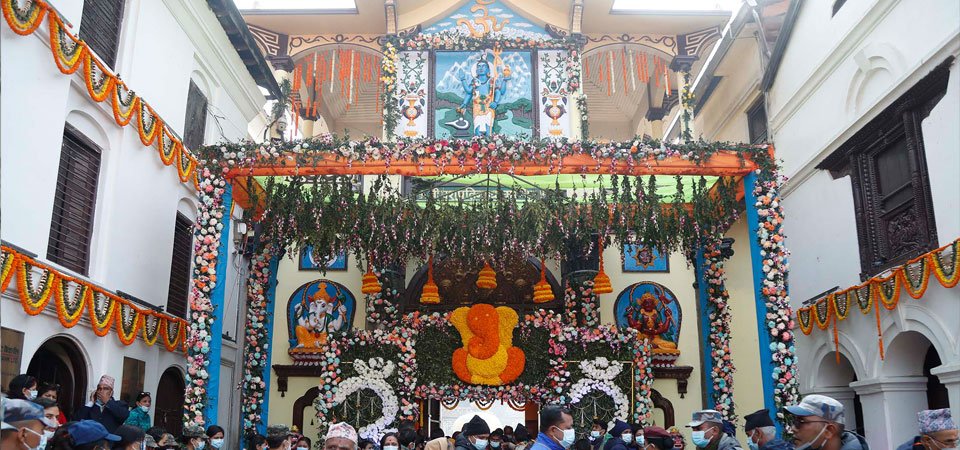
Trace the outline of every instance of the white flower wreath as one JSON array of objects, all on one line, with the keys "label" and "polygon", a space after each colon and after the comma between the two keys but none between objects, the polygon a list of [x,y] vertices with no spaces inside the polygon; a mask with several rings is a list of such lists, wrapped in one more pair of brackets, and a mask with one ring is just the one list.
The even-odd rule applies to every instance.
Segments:
[{"label": "white flower wreath", "polygon": [[391,361],[386,361],[382,358],[377,357],[366,361],[358,360],[354,362],[354,367],[357,372],[357,376],[348,378],[340,382],[331,404],[338,405],[342,403],[352,394],[364,389],[370,389],[382,399],[382,415],[372,423],[362,427],[357,431],[360,437],[375,441],[383,434],[387,426],[394,421],[399,411],[399,403],[396,395],[386,380],[394,372],[395,364]]},{"label": "white flower wreath", "polygon": [[604,357],[598,357],[591,360],[585,360],[580,363],[580,368],[585,377],[573,384],[570,389],[570,404],[577,404],[588,392],[596,390],[604,393],[612,398],[617,410],[615,417],[625,420],[628,416],[630,404],[627,397],[619,387],[613,381],[622,370],[622,362],[610,361]]}]

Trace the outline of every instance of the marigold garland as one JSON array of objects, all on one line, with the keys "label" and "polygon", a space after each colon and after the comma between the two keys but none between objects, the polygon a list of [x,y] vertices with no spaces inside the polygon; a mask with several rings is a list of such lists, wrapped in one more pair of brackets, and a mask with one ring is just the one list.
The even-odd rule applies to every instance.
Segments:
[{"label": "marigold garland", "polygon": [[[134,113],[138,113],[137,131],[144,145],[149,146],[157,140],[164,122],[148,107],[144,110],[145,102],[137,96],[89,49],[88,44],[67,30],[57,11],[42,0],[23,0],[23,6],[19,6],[20,0],[0,0],[5,21],[12,31],[22,36],[30,35],[38,30],[45,17],[49,25],[48,39],[54,61],[61,73],[69,75],[84,67],[83,76],[88,95],[97,103],[110,98],[115,122],[121,127],[129,125]],[[198,187],[196,172],[197,159],[182,146],[182,141],[171,136],[174,152],[162,146],[158,147],[164,164],[169,165],[176,160],[179,179],[183,182],[190,182]],[[146,110],[151,118],[142,117]]]},{"label": "marigold garland", "polygon": [[[116,320],[118,337],[124,345],[131,345],[142,326],[144,330],[144,341],[153,346],[163,329],[172,324],[180,331],[185,320],[138,307],[130,302],[85,281],[62,273],[4,245],[0,253],[0,291],[4,293],[15,277],[17,282],[18,297],[25,312],[33,317],[39,314],[53,301],[58,320],[64,328],[72,328],[81,321],[85,310],[89,311],[89,319],[94,333],[101,337],[108,335]],[[167,343],[167,350],[174,351],[183,346],[184,336],[178,330]],[[156,324],[149,334],[145,325],[150,319]],[[41,281],[34,281],[35,270],[40,272]],[[127,313],[120,314],[121,309]]]},{"label": "marigold garland", "polygon": [[838,347],[838,337],[837,322],[847,319],[851,301],[856,301],[862,314],[875,314],[880,359],[884,359],[884,353],[880,311],[881,306],[887,310],[894,310],[899,303],[901,291],[905,291],[912,299],[920,299],[926,292],[932,274],[944,288],[954,288],[960,278],[960,271],[956,270],[960,262],[960,238],[951,243],[910,260],[886,273],[872,278],[858,285],[829,294],[810,305],[797,309],[796,316],[802,333],[809,335],[812,331],[814,323],[822,331],[832,324],[835,346]]},{"label": "marigold garland", "polygon": [[23,36],[31,34],[38,28],[43,21],[44,16],[47,12],[48,6],[43,1],[25,2],[21,9],[18,0],[2,0],[2,9],[3,15],[11,29],[17,34]]}]

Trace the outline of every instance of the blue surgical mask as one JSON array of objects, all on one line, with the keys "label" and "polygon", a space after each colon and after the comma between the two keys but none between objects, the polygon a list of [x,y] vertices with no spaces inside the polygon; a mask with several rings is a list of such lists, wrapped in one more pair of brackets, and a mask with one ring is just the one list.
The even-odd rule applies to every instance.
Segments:
[{"label": "blue surgical mask", "polygon": [[[696,447],[703,448],[710,444],[710,438],[706,437],[706,431],[692,431],[692,441]],[[711,431],[713,430],[711,427]]]},{"label": "blue surgical mask", "polygon": [[487,448],[488,442],[487,440],[477,438],[474,444],[474,447],[478,450],[484,450]]},{"label": "blue surgical mask", "polygon": [[147,413],[149,412],[149,406],[140,405],[139,407],[142,412]]},{"label": "blue surgical mask", "polygon": [[492,448],[499,448],[500,446],[500,442],[498,441],[491,441],[488,445]]},{"label": "blue surgical mask", "polygon": [[211,439],[211,446],[216,449],[220,449],[224,443],[224,439],[220,438],[222,439]]},{"label": "blue surgical mask", "polygon": [[628,433],[623,433],[621,436],[621,438],[624,442],[628,444],[632,442],[633,438],[632,434]]},{"label": "blue surgical mask", "polygon": [[645,445],[645,436],[643,435],[640,435],[636,436],[636,442],[640,448],[643,448]]},{"label": "blue surgical mask", "polygon": [[568,449],[572,446],[576,439],[576,432],[572,427],[571,429],[561,430],[563,433],[563,437],[560,443],[564,449]]},{"label": "blue surgical mask", "polygon": [[592,430],[594,431],[591,431],[591,438],[595,439],[599,437],[600,436],[600,432],[596,430]]}]

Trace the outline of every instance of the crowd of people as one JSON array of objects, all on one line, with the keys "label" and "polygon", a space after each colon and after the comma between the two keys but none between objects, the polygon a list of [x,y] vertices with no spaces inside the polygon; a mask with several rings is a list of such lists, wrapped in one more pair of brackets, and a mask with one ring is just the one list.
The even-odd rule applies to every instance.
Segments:
[{"label": "crowd of people", "polygon": [[[19,375],[10,382],[8,394],[2,401],[3,418],[0,450],[143,450],[183,448],[189,450],[222,449],[226,430],[216,424],[208,427],[186,426],[179,438],[150,423],[151,395],[145,392],[138,394],[132,406],[113,397],[115,380],[109,376],[101,377],[89,403],[74,413],[71,422],[66,419],[57,402],[59,388],[54,385],[38,386],[37,379],[28,375]],[[619,417],[613,423],[594,419],[590,430],[575,430],[572,412],[561,405],[547,405],[540,408],[539,433],[534,437],[523,424],[493,429],[479,416],[475,416],[449,437],[438,428],[427,438],[410,420],[401,421],[396,431],[387,432],[376,442],[359,438],[355,428],[344,422],[331,424],[320,448],[324,450],[662,450],[686,448],[686,442],[677,428],[633,425]],[[807,395],[799,404],[786,406],[789,440],[780,437],[769,411],[765,409],[744,416],[743,429],[748,450],[871,450],[863,437],[845,428],[844,406],[835,399],[821,395]],[[938,450],[958,447],[958,431],[949,409],[923,410],[917,414],[918,434],[895,450]],[[693,446],[706,450],[740,450],[744,448],[736,438],[736,425],[725,420],[719,411],[702,410],[694,413],[688,425]],[[266,435],[246,436],[241,445],[247,450],[314,450],[310,439],[283,425],[268,426]]]}]

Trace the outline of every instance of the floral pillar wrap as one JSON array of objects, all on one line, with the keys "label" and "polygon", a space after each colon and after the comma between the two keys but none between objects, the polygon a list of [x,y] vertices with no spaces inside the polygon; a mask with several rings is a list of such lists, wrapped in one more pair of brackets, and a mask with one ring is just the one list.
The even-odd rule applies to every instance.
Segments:
[{"label": "floral pillar wrap", "polygon": [[729,306],[729,294],[725,285],[724,261],[726,257],[720,250],[721,243],[719,239],[710,239],[709,243],[704,247],[703,253],[704,259],[703,276],[706,287],[708,306],[710,356],[712,363],[712,370],[711,374],[714,409],[722,413],[724,418],[732,422],[736,421],[735,407],[733,399],[733,374],[735,370],[730,354],[731,317]]},{"label": "floral pillar wrap", "polygon": [[217,282],[216,267],[225,211],[223,197],[226,187],[226,180],[221,176],[203,168],[199,185],[199,204],[194,243],[194,262],[193,279],[190,298],[190,310],[187,349],[188,372],[186,376],[186,387],[184,411],[184,421],[186,425],[204,425],[203,409],[207,399],[207,392],[210,343],[212,338],[211,331],[214,318],[211,294]]},{"label": "floral pillar wrap", "polygon": [[247,307],[244,342],[244,374],[240,385],[241,391],[243,424],[245,433],[256,432],[256,426],[260,423],[266,383],[265,378],[270,375],[266,371],[269,344],[267,340],[269,323],[267,312],[267,292],[270,279],[270,270],[271,254],[267,251],[259,251],[252,259],[247,285]]},{"label": "floral pillar wrap", "polygon": [[[793,326],[792,315],[787,288],[788,252],[784,244],[784,236],[782,232],[783,214],[779,190],[778,176],[775,170],[758,171],[745,177],[746,188],[752,190],[752,195],[747,195],[747,201],[754,201],[753,205],[748,205],[748,213],[751,208],[756,212],[755,223],[750,223],[751,230],[755,231],[754,266],[759,262],[762,274],[755,274],[759,279],[757,296],[766,305],[765,326],[769,343],[771,380],[766,380],[764,384],[772,383],[772,391],[778,420],[783,423],[782,408],[786,405],[798,403],[799,399],[794,341],[791,330]],[[749,213],[747,219],[755,219]]]}]

